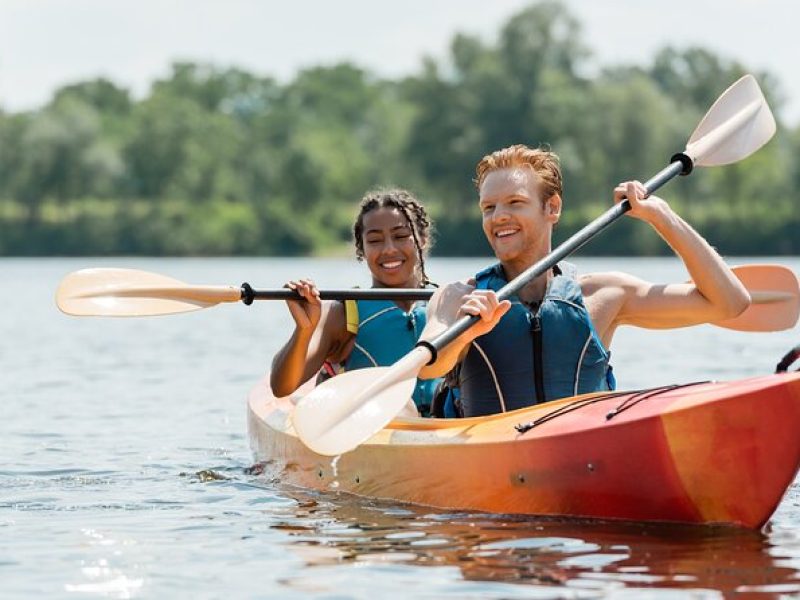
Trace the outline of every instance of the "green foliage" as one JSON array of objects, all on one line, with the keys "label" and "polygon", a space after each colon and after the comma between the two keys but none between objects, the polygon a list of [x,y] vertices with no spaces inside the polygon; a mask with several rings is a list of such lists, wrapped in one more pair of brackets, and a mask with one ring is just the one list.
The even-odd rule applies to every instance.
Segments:
[{"label": "green foliage", "polygon": [[[358,201],[369,188],[409,187],[430,207],[438,228],[437,254],[490,254],[481,230],[473,179],[475,164],[488,152],[513,143],[548,144],[563,158],[565,212],[555,238],[563,239],[604,210],[618,181],[651,176],[684,144],[689,130],[722,91],[748,68],[704,48],[660,49],[648,64],[615,66],[587,77],[590,52],[582,43],[580,25],[559,1],[544,0],[517,13],[489,40],[459,33],[452,38],[446,58],[427,58],[416,73],[399,81],[384,81],[355,65],[344,63],[305,69],[285,84],[238,69],[181,61],[140,100],[105,78],[80,82],[57,89],[50,104],[34,112],[0,115],[0,255],[96,254],[205,255],[254,254],[298,255],[350,249],[350,230]],[[799,253],[799,219],[792,193],[800,186],[800,130],[779,125],[777,138],[750,159],[733,166],[700,172],[665,189],[664,196],[724,253]],[[664,254],[670,251],[650,229],[626,219],[615,231],[592,242],[587,252]],[[757,75],[774,109],[781,107],[780,86],[768,72]]]},{"label": "green foliage", "polygon": [[54,105],[77,100],[92,107],[101,114],[123,116],[129,113],[133,105],[128,91],[118,87],[106,79],[100,78],[91,81],[83,82],[63,87],[56,91],[52,103]]}]

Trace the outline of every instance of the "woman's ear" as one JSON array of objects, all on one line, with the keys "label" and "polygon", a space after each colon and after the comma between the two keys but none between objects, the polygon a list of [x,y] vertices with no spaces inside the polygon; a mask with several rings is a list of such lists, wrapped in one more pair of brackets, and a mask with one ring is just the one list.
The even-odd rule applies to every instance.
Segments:
[{"label": "woman's ear", "polygon": [[419,242],[423,251],[423,252],[427,252],[428,248],[428,237],[425,233],[420,233],[419,236]]}]

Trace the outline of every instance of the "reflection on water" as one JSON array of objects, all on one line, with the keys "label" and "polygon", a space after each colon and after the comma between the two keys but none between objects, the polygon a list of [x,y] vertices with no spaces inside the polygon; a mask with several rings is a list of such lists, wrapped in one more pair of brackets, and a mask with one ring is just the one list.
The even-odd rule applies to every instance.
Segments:
[{"label": "reflection on water", "polygon": [[[287,515],[270,526],[290,536],[287,546],[310,567],[391,563],[426,567],[455,568],[464,580],[526,584],[553,590],[553,586],[596,592],[647,590],[647,594],[677,589],[711,594],[741,592],[800,593],[797,559],[790,558],[793,553],[800,559],[800,542],[779,527],[769,534],[733,528],[642,524],[532,518],[497,515],[439,512],[420,507],[391,504],[340,495],[320,494],[285,488],[284,493],[298,501]],[[313,571],[302,574],[303,586],[316,579]],[[324,568],[317,576],[324,579]]]},{"label": "reflection on water", "polygon": [[[800,597],[800,490],[792,488],[765,533],[737,530],[532,519],[480,514],[461,514],[288,488],[252,470],[246,432],[245,397],[291,328],[281,303],[224,306],[175,317],[120,320],[69,319],[57,313],[52,300],[57,281],[68,272],[87,266],[120,266],[163,273],[191,283],[237,285],[244,280],[267,289],[299,275],[312,275],[325,287],[365,284],[365,268],[349,260],[203,259],[58,259],[54,260],[0,260],[0,277],[5,293],[0,318],[0,372],[3,393],[0,412],[0,597],[151,598],[476,598],[721,597],[739,591],[754,597]],[[639,388],[686,381],[739,378],[769,372],[783,353],[799,341],[798,332],[750,336],[706,326],[678,332],[621,331],[613,347],[615,369],[624,387]],[[618,269],[656,280],[683,281],[686,274],[671,260],[580,259],[581,270]],[[429,272],[439,282],[475,273],[485,260],[433,260]],[[800,270],[800,259],[778,260]]]}]

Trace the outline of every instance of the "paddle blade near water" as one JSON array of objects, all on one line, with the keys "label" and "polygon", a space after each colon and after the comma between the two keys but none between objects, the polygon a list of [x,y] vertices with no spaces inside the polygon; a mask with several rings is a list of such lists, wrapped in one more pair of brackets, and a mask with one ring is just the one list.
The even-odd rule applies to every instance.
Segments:
[{"label": "paddle blade near water", "polygon": [[719,97],[706,114],[691,136],[684,153],[692,159],[695,166],[716,166],[734,163],[750,155],[769,141],[776,131],[776,123],[764,96],[755,78],[751,75],[746,75],[733,84]]},{"label": "paddle blade near water", "polygon": [[300,401],[293,412],[292,419],[295,431],[305,445],[318,454],[329,456],[335,456],[351,450],[374,435],[395,417],[410,400],[416,384],[418,371],[430,360],[430,351],[425,348],[417,348],[390,367],[377,367],[346,372],[322,383]]},{"label": "paddle blade near water", "polygon": [[792,269],[779,265],[755,264],[734,267],[734,272],[746,287],[751,297],[751,304],[742,314],[732,319],[714,322],[713,325],[741,331],[765,332],[786,330],[794,327],[800,316],[800,285],[797,277]]},{"label": "paddle blade near water", "polygon": [[229,286],[190,286],[180,281],[163,275],[131,269],[111,268],[91,268],[71,273],[62,280],[56,292],[56,302],[59,309],[66,314],[77,316],[98,316],[131,317],[174,314],[207,308],[222,302],[235,302],[241,299],[241,289]]}]

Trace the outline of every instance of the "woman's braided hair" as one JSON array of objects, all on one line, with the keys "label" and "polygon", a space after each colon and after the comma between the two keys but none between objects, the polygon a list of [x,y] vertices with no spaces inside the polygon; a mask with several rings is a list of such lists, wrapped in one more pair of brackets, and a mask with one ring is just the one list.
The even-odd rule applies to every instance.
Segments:
[{"label": "woman's braided hair", "polygon": [[381,189],[369,191],[365,194],[361,201],[358,214],[353,227],[353,233],[357,259],[362,262],[364,258],[363,229],[364,216],[370,211],[381,208],[395,208],[404,216],[409,225],[418,256],[419,266],[423,287],[431,283],[425,271],[424,256],[432,245],[433,226],[424,207],[410,192],[402,189]]}]

